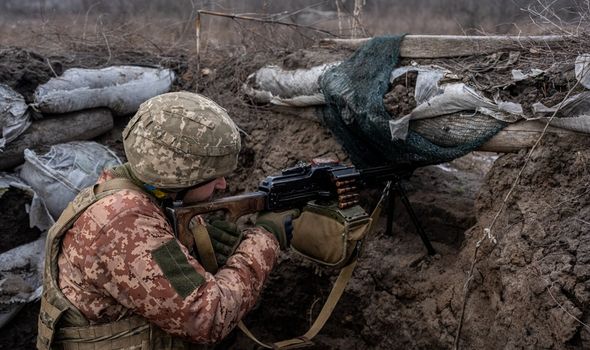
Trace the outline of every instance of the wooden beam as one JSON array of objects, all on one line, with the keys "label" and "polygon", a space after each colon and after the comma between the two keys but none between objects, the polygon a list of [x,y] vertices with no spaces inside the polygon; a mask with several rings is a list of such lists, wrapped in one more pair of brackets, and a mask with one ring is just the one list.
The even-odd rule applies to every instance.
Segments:
[{"label": "wooden beam", "polygon": [[0,170],[8,170],[24,162],[24,150],[28,148],[33,149],[40,146],[49,146],[61,143],[78,140],[88,140],[98,136],[108,131],[113,128],[113,117],[110,110],[105,108],[101,108],[69,113],[35,121],[32,124],[25,132],[6,146],[3,152],[0,152]]},{"label": "wooden beam", "polygon": [[[506,153],[517,152],[524,148],[528,148],[532,147],[541,135],[546,123],[541,121],[520,121],[509,125],[480,147],[477,151],[482,151]],[[587,137],[587,134],[550,126],[547,129],[547,134],[555,134],[561,137],[583,136]]]},{"label": "wooden beam", "polygon": [[[433,58],[456,57],[490,53],[505,49],[531,48],[536,47],[548,49],[557,47],[567,41],[569,37],[563,36],[468,36],[444,35],[406,35],[401,43],[400,52],[400,56],[407,58]],[[361,39],[322,39],[319,43],[320,47],[343,48],[356,49],[372,38],[363,38]]]}]

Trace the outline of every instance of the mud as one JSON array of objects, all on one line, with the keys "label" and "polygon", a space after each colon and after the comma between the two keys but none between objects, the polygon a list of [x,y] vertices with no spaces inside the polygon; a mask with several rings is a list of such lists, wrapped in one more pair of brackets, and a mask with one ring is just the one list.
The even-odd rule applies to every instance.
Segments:
[{"label": "mud", "polygon": [[5,350],[19,349],[26,350],[36,349],[36,345],[37,329],[36,325],[38,318],[40,307],[40,301],[36,301],[25,305],[14,318],[3,327],[0,337],[0,349]]},{"label": "mud", "polygon": [[46,82],[52,75],[51,69],[55,69],[57,75],[62,73],[61,63],[57,62],[52,63],[49,59],[33,51],[10,47],[0,49],[0,77],[0,81],[23,95],[27,103],[31,103],[34,99],[33,94],[35,89],[38,85]]},{"label": "mud", "polygon": [[[385,216],[381,216],[375,232],[367,241],[353,278],[327,324],[315,339],[317,349],[452,349],[459,324],[466,278],[482,228],[490,223],[526,158],[526,151],[496,159],[495,155],[475,153],[448,164],[420,169],[403,183],[422,226],[431,238],[437,254],[429,257],[399,198],[395,203],[393,236],[385,236]],[[528,348],[580,349],[590,346],[590,333],[579,321],[589,324],[588,304],[590,300],[590,256],[587,250],[590,194],[587,190],[590,153],[588,141],[583,139],[547,139],[532,156],[504,212],[493,228],[498,244],[483,243],[470,285],[460,341],[461,349]],[[174,89],[201,92],[222,104],[244,132],[240,168],[229,180],[229,193],[255,190],[260,179],[281,169],[318,156],[348,160],[342,148],[316,118],[283,110],[253,105],[244,100],[239,88],[247,75],[266,64],[283,62],[292,67],[312,65],[325,60],[287,51],[251,52],[244,56],[210,50],[197,67],[195,58],[184,51],[170,57],[146,52],[118,51],[113,47],[110,63],[162,64],[175,70],[179,77]],[[248,315],[246,322],[262,340],[278,340],[303,334],[325,301],[338,271],[317,266],[291,253],[283,253],[256,309]],[[1,333],[0,348],[28,349],[33,347],[38,304],[31,304]],[[71,51],[62,57],[48,56],[53,67],[100,66],[105,65],[104,50]],[[122,155],[120,132],[126,122],[126,117],[117,119],[115,130],[97,139]],[[223,346],[234,349],[253,349],[257,346],[241,334],[235,334]],[[7,65],[0,65],[0,77],[11,76],[12,66],[27,55],[2,58]],[[34,84],[17,84],[18,79],[9,78],[11,85],[26,96],[31,96]],[[37,81],[48,80],[51,74],[35,62]],[[396,98],[407,97],[412,90],[409,83],[404,91],[397,87]],[[10,236],[12,232],[3,232],[2,240]]]},{"label": "mud", "polygon": [[400,117],[411,113],[417,104],[415,100],[415,90],[418,73],[416,72],[408,72],[391,82],[391,85],[388,93],[383,98],[387,112],[392,116]]},{"label": "mud", "polygon": [[[489,305],[494,313],[472,318],[466,323],[467,327],[476,327],[479,322],[490,324],[489,333],[479,338],[470,335],[465,341],[480,347],[488,341],[509,348],[545,348],[562,349],[585,348],[589,346],[590,334],[587,324],[590,319],[588,308],[590,301],[589,266],[590,256],[587,242],[590,238],[589,224],[590,210],[589,172],[590,142],[585,138],[580,137],[562,142],[552,138],[545,139],[542,146],[534,152],[511,199],[507,200],[505,213],[499,219],[494,233],[499,243],[493,248],[488,244],[483,248],[486,253],[477,271],[482,276],[472,292],[473,298],[469,299],[468,309],[472,312],[478,308]],[[476,202],[478,225],[473,233],[490,224],[514,178],[522,166],[527,156],[525,151],[500,158],[487,176],[486,183],[481,190]],[[473,249],[473,241],[466,247]]]},{"label": "mud", "polygon": [[[464,239],[464,234],[475,222],[474,200],[482,178],[479,172],[489,167],[489,155],[471,155],[454,162],[446,167],[430,167],[419,169],[404,185],[422,226],[433,242],[437,255],[429,257],[405,209],[397,199],[395,204],[393,236],[385,235],[386,218],[382,216],[372,237],[368,239],[366,249],[348,286],[334,313],[316,340],[315,349],[372,349],[447,348],[451,334],[448,330],[443,335],[442,318],[438,315],[425,315],[422,306],[431,308],[438,303],[440,289],[459,281],[463,274],[452,269]],[[294,254],[285,254],[281,263],[273,274],[260,302],[260,307],[249,315],[246,321],[264,339],[280,340],[301,335],[306,331],[323,305],[338,271],[322,268],[304,261]],[[251,348],[251,342],[240,335],[241,342],[237,348]]]}]

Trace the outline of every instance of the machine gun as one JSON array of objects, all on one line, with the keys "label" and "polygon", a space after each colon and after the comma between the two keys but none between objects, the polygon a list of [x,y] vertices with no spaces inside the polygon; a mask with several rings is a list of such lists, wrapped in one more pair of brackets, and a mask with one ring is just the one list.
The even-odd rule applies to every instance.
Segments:
[{"label": "machine gun", "polygon": [[389,182],[389,203],[387,231],[390,235],[393,221],[393,211],[394,195],[399,195],[427,249],[432,256],[435,252],[428,238],[423,230],[400,182],[402,178],[411,175],[413,169],[404,169],[394,166],[386,166],[362,169],[328,160],[315,160],[311,164],[305,163],[283,170],[280,175],[270,176],[263,180],[259,186],[258,191],[239,195],[226,197],[211,201],[187,206],[170,207],[166,208],[167,215],[171,220],[179,240],[184,244],[190,242],[192,236],[189,229],[189,224],[192,218],[197,215],[220,211],[225,211],[228,220],[234,221],[244,215],[264,211],[277,211],[303,207],[309,200],[336,200],[341,209],[347,208],[359,203],[360,189],[378,185]]}]

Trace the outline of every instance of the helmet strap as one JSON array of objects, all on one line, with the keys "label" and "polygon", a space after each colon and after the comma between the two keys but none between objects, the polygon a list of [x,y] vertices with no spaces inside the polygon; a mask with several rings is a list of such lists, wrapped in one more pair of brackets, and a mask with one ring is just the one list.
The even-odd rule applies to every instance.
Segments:
[{"label": "helmet strap", "polygon": [[188,188],[182,189],[181,191],[176,193],[176,197],[175,200],[183,202],[184,200],[184,198],[188,192],[194,188],[196,187],[190,187]]}]

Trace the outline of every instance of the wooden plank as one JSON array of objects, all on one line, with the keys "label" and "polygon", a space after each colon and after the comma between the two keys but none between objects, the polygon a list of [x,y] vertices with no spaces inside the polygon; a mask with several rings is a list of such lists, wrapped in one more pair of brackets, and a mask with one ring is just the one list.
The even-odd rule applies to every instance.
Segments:
[{"label": "wooden plank", "polygon": [[[540,136],[545,126],[545,122],[537,121],[522,121],[509,125],[480,147],[477,151],[482,151],[506,153],[517,152],[524,148],[529,148],[533,146]],[[556,134],[560,137],[583,136],[587,136],[587,134],[577,132],[550,126],[547,129],[547,134]]]},{"label": "wooden plank", "polygon": [[[513,49],[524,48],[529,49],[533,47],[543,47],[547,49],[557,47],[567,41],[569,37],[553,35],[555,36],[467,36],[445,35],[406,35],[401,43],[400,52],[401,57],[410,58],[433,58],[456,57],[490,53],[505,49]],[[372,38],[363,38],[361,39],[323,39],[318,43],[322,47],[338,47],[356,49]]]},{"label": "wooden plank", "polygon": [[24,162],[24,150],[28,148],[35,148],[41,146],[50,146],[56,144],[77,140],[88,140],[98,136],[113,128],[113,117],[109,109],[101,108],[74,112],[36,121],[22,134],[6,146],[4,152],[0,152],[0,170],[8,170]]}]

